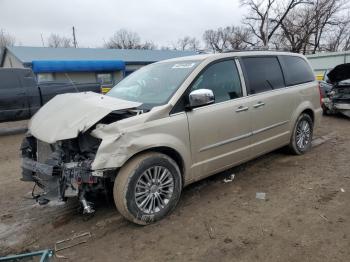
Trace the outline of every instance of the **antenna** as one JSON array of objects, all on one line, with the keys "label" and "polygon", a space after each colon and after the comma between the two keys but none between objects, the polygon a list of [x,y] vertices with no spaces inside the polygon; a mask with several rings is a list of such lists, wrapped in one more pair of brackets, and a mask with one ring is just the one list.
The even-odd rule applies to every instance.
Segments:
[{"label": "antenna", "polygon": [[77,48],[77,44],[75,32],[75,28],[73,25],[72,29],[73,33],[73,43],[75,48]]}]

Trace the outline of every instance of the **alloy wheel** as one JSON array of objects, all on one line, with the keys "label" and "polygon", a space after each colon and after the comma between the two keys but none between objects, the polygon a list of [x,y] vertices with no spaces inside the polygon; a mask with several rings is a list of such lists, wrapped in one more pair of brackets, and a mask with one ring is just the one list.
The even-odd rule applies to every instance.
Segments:
[{"label": "alloy wheel", "polygon": [[154,166],[145,170],[141,175],[138,180],[136,184],[135,191],[135,201],[139,209],[143,212],[149,214],[153,214],[158,212],[164,208],[169,202],[172,196],[174,189],[174,180],[172,175],[170,171],[166,168],[162,166]]}]

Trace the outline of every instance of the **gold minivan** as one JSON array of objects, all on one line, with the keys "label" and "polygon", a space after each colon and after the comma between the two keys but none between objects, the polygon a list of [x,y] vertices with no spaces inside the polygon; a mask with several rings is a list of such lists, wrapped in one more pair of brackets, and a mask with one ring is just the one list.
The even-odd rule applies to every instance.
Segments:
[{"label": "gold minivan", "polygon": [[64,201],[69,197],[78,197],[86,214],[94,212],[91,195],[97,192],[108,191],[109,185],[113,185],[113,193],[116,207],[125,218],[138,224],[147,224],[161,219],[174,209],[184,186],[281,147],[288,146],[293,154],[302,154],[310,149],[314,129],[320,120],[321,112],[319,87],[309,63],[302,55],[284,52],[252,51],[199,55],[162,61],[144,67],[125,78],[104,95],[89,92],[58,95],[38,111],[30,121],[28,134],[21,145],[23,180],[31,181],[43,188],[43,192],[37,199],[41,205],[55,198]]}]

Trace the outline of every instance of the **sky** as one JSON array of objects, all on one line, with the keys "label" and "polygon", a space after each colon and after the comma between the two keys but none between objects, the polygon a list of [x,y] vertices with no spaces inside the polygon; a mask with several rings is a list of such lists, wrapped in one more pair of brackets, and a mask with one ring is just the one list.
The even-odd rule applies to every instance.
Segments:
[{"label": "sky", "polygon": [[240,25],[244,11],[238,0],[131,0],[13,0],[0,0],[0,28],[14,36],[19,44],[27,46],[42,46],[41,33],[45,41],[52,32],[67,37],[72,37],[72,25],[76,27],[76,34],[79,47],[101,47],[111,36],[114,32],[122,28],[137,32],[143,41],[152,41],[159,46],[170,46],[180,38],[189,35],[201,39],[203,32],[207,29],[213,29],[229,25]]}]

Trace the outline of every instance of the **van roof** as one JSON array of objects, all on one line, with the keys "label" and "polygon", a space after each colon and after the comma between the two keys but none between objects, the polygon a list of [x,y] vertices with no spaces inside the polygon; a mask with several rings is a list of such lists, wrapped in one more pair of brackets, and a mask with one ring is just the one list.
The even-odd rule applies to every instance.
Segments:
[{"label": "van roof", "polygon": [[231,57],[253,56],[270,56],[283,55],[298,56],[304,58],[304,56],[300,54],[288,52],[276,51],[234,51],[230,52],[219,53],[209,54],[202,54],[183,57],[176,58],[160,61],[159,63],[165,62],[188,61],[195,60],[200,61],[208,59],[213,59],[213,60],[222,58]]}]

